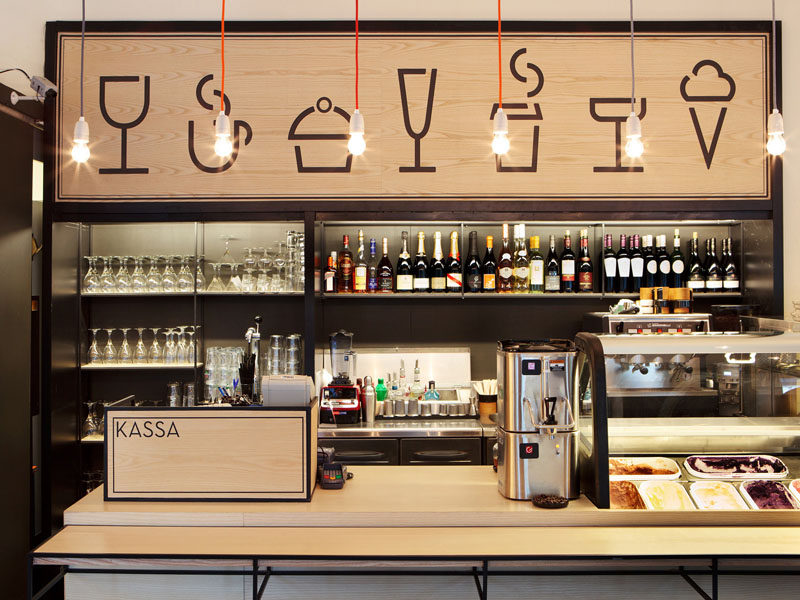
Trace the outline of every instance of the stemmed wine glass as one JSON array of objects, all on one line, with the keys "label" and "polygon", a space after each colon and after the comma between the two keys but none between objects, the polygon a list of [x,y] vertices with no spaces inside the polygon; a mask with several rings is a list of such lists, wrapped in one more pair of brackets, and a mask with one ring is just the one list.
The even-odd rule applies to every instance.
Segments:
[{"label": "stemmed wine glass", "polygon": [[177,290],[178,282],[178,277],[173,268],[173,256],[165,256],[163,257],[165,264],[165,268],[162,277],[162,288],[164,292],[172,293]]},{"label": "stemmed wine glass", "polygon": [[177,362],[177,346],[174,340],[175,329],[169,329],[165,331],[167,337],[164,350],[164,362],[168,364],[173,364]]},{"label": "stemmed wine glass", "polygon": [[129,364],[131,363],[133,355],[127,339],[127,333],[131,328],[119,328],[123,335],[122,343],[121,344],[118,355],[118,360],[120,363]]},{"label": "stemmed wine glass", "polygon": [[277,285],[275,291],[282,292],[280,291],[285,291],[287,255],[286,242],[280,242],[274,259],[274,263],[276,268],[276,274],[273,278]]},{"label": "stemmed wine glass", "polygon": [[225,287],[225,291],[230,292],[240,292],[244,291],[242,288],[242,281],[238,275],[238,269],[242,264],[233,262],[231,263],[226,263],[230,268],[230,277],[226,286]]},{"label": "stemmed wine glass", "polygon": [[157,293],[162,291],[162,276],[158,269],[158,259],[161,257],[155,256],[149,256],[150,263],[151,267],[147,275],[147,287],[149,293]]},{"label": "stemmed wine glass", "polygon": [[195,327],[187,327],[187,335],[188,337],[186,362],[191,364],[195,363],[196,352],[195,347],[194,337],[195,331]]},{"label": "stemmed wine glass", "polygon": [[144,256],[137,256],[134,258],[135,264],[134,271],[132,277],[132,287],[134,293],[146,293],[148,286],[148,279],[144,271],[143,266]]},{"label": "stemmed wine glass", "polygon": [[176,328],[179,330],[178,339],[176,350],[176,362],[180,364],[185,364],[188,362],[187,355],[188,350],[185,337],[185,331],[188,326],[180,326]]},{"label": "stemmed wine glass", "polygon": [[128,270],[128,261],[133,258],[128,256],[121,257],[115,257],[119,259],[120,267],[116,275],[116,287],[118,293],[126,293],[130,292],[133,284],[132,276]]},{"label": "stemmed wine glass", "polygon": [[143,341],[143,332],[145,328],[136,328],[139,334],[138,341],[135,347],[133,357],[134,362],[138,364],[143,364],[147,363],[148,359],[148,353]]},{"label": "stemmed wine glass", "polygon": [[88,268],[87,272],[83,280],[83,287],[85,292],[95,292],[99,291],[100,284],[100,280],[96,265],[98,257],[94,256],[87,256]]},{"label": "stemmed wine glass", "polygon": [[112,364],[117,362],[117,350],[113,344],[113,340],[112,336],[114,329],[112,328],[104,328],[107,333],[107,343],[103,351],[103,355],[104,363],[108,364]]},{"label": "stemmed wine glass", "polygon": [[179,258],[181,262],[181,267],[178,276],[177,283],[178,291],[183,292],[192,292],[194,284],[195,284],[190,267],[191,256],[185,255],[177,258]]},{"label": "stemmed wine glass", "polygon": [[98,328],[93,328],[89,330],[92,334],[92,339],[88,351],[87,355],[87,359],[89,364],[99,364],[102,360],[102,354],[99,349],[96,336],[98,331],[101,330]]},{"label": "stemmed wine glass", "polygon": [[213,270],[213,275],[212,280],[208,287],[207,291],[212,292],[220,292],[225,291],[225,286],[222,282],[220,270],[221,270],[222,264],[220,263],[210,263]]},{"label": "stemmed wine glass", "polygon": [[100,288],[103,293],[114,293],[117,291],[116,284],[116,280],[111,262],[112,257],[104,256],[100,258],[103,260],[104,268],[102,273],[100,276]]},{"label": "stemmed wine glass", "polygon": [[269,270],[272,264],[272,257],[264,247],[256,249],[260,256],[257,261],[258,272],[257,276],[256,287],[257,292],[261,293],[265,293],[269,291]]},{"label": "stemmed wine glass", "polygon": [[164,358],[162,349],[158,341],[158,333],[160,330],[160,328],[149,328],[153,333],[153,340],[149,350],[149,363],[162,363]]},{"label": "stemmed wine glass", "polygon": [[199,255],[196,259],[195,278],[195,284],[197,291],[204,291],[206,288],[206,279],[203,272],[202,266],[203,257]]}]

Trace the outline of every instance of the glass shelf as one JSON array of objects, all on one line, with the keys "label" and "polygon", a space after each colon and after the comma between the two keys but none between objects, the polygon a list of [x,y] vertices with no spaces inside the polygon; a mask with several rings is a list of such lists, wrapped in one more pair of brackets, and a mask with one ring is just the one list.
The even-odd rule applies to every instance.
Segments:
[{"label": "glass shelf", "polygon": [[116,292],[111,293],[99,292],[84,292],[80,293],[82,297],[99,298],[117,298],[122,297],[126,298],[141,297],[170,297],[174,296],[181,297],[192,297],[195,293],[191,291],[187,292],[142,292],[138,293],[128,292],[124,293]]},{"label": "glass shelf", "polygon": [[131,370],[172,370],[193,369],[196,367],[202,367],[204,363],[180,363],[158,364],[106,364],[100,363],[98,364],[81,364],[81,370],[98,371]]}]

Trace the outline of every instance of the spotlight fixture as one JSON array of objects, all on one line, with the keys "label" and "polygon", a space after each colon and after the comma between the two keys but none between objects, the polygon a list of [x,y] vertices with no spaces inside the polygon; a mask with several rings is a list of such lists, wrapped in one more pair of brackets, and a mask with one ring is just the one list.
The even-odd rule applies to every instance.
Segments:
[{"label": "spotlight fixture", "polygon": [[497,10],[498,38],[498,109],[493,120],[493,138],[491,146],[494,153],[498,155],[504,155],[510,150],[510,144],[508,138],[508,119],[502,108],[502,43],[501,20],[501,0],[498,0]]},{"label": "spotlight fixture", "polygon": [[352,155],[357,156],[363,154],[366,148],[366,143],[364,139],[364,135],[365,129],[363,116],[360,112],[359,107],[359,0],[355,0],[355,109],[349,123],[349,133],[348,150]]},{"label": "spotlight fixture", "polygon": [[625,150],[628,157],[633,158],[640,158],[645,150],[641,139],[642,135],[641,121],[635,112],[635,79],[634,56],[634,30],[633,7],[633,0],[630,0],[630,39],[631,61],[631,111],[626,121],[626,143]]},{"label": "spotlight fixture", "polygon": [[230,122],[229,117],[225,114],[224,107],[224,102],[225,96],[224,92],[225,76],[224,34],[225,14],[225,0],[222,0],[221,29],[221,79],[220,102],[220,110],[215,123],[215,138],[214,150],[217,155],[223,158],[229,157],[233,151]]},{"label": "spotlight fixture", "polygon": [[90,151],[88,146],[89,138],[89,126],[84,117],[84,62],[85,40],[85,0],[82,0],[81,39],[80,82],[80,116],[75,125],[73,137],[73,146],[71,152],[71,156],[76,163],[83,163],[87,162],[90,156]]},{"label": "spotlight fixture", "polygon": [[784,132],[783,118],[777,107],[777,69],[776,48],[777,44],[776,39],[776,29],[775,0],[772,0],[772,101],[773,109],[768,119],[768,133],[767,150],[771,155],[776,156],[782,155],[787,147],[783,136]]}]

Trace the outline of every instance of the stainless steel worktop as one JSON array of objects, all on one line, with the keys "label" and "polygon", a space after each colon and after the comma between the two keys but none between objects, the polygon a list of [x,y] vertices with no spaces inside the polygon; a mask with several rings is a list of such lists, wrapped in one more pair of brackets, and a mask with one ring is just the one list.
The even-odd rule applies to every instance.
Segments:
[{"label": "stainless steel worktop", "polygon": [[484,425],[477,419],[464,419],[428,420],[410,421],[377,420],[372,424],[361,423],[352,425],[338,425],[320,424],[318,431],[318,438],[375,438],[436,437],[475,437],[494,436],[494,425],[488,426]]}]

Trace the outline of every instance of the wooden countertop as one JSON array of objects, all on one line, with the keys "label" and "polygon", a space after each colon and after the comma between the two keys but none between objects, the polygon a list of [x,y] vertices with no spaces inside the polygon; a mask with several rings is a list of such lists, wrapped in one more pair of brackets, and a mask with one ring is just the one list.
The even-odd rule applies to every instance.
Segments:
[{"label": "wooden countertop", "polygon": [[280,528],[303,527],[348,528],[415,527],[550,527],[743,526],[800,526],[800,511],[672,511],[600,510],[584,497],[571,502],[568,508],[559,510],[537,509],[529,501],[509,501],[498,492],[496,476],[490,466],[357,466],[350,469],[355,475],[342,490],[316,490],[311,502],[178,502],[122,501],[104,502],[102,488],[97,489],[65,511],[64,523],[69,526],[86,525],[248,527],[266,526]]}]

